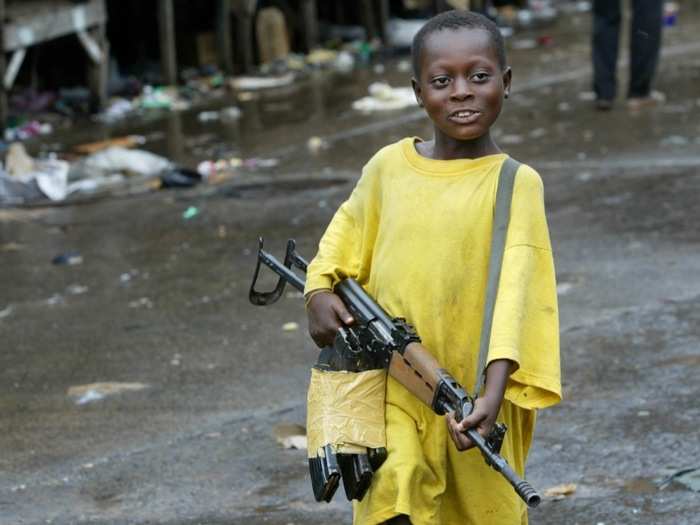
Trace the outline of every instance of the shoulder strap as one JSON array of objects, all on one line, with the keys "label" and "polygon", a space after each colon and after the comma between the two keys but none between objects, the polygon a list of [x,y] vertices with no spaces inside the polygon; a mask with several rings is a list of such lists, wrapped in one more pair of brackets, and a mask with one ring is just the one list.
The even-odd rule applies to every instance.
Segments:
[{"label": "shoulder strap", "polygon": [[479,356],[474,391],[474,397],[478,396],[483,386],[485,378],[484,373],[490,340],[495,302],[497,295],[506,237],[510,216],[510,212],[515,176],[520,164],[509,156],[503,164],[499,175],[493,225],[485,303],[484,308],[482,328],[480,337]]}]

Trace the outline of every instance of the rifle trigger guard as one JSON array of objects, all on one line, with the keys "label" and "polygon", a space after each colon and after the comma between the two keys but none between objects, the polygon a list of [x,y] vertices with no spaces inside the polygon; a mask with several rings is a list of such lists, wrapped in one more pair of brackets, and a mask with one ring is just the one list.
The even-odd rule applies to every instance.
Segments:
[{"label": "rifle trigger guard", "polygon": [[399,352],[402,356],[408,344],[413,343],[420,343],[421,340],[413,326],[406,322],[405,318],[397,317],[392,319],[393,327],[391,334],[392,338],[394,341],[394,350]]}]

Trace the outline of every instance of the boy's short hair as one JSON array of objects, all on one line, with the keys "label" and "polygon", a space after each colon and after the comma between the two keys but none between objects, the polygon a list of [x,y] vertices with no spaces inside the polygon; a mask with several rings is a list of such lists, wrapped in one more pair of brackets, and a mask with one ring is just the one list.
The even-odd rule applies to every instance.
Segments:
[{"label": "boy's short hair", "polygon": [[486,17],[478,13],[465,10],[451,10],[439,14],[428,20],[414,36],[411,49],[412,57],[413,73],[417,79],[420,75],[420,58],[425,40],[430,34],[443,30],[457,30],[462,28],[479,29],[486,31],[489,35],[492,44],[497,56],[499,64],[503,71],[506,67],[506,59],[504,39],[497,25]]}]

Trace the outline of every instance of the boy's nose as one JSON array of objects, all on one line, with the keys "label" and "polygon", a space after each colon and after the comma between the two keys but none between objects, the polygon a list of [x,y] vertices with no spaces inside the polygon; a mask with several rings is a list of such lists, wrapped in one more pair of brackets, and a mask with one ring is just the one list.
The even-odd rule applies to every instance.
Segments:
[{"label": "boy's nose", "polygon": [[463,78],[457,78],[453,83],[453,89],[451,95],[451,97],[458,100],[462,100],[468,97],[472,94],[470,86],[468,80]]}]

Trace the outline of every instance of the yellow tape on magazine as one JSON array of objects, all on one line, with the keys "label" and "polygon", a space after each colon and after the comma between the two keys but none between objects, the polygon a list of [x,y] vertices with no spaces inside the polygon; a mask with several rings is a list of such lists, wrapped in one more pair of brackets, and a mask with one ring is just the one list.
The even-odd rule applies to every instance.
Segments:
[{"label": "yellow tape on magazine", "polygon": [[308,457],[317,457],[321,448],[330,443],[336,451],[348,451],[358,447],[378,448],[386,446],[385,423],[385,408],[386,370],[373,370],[362,372],[323,371],[313,368],[307,398],[307,423]]}]

